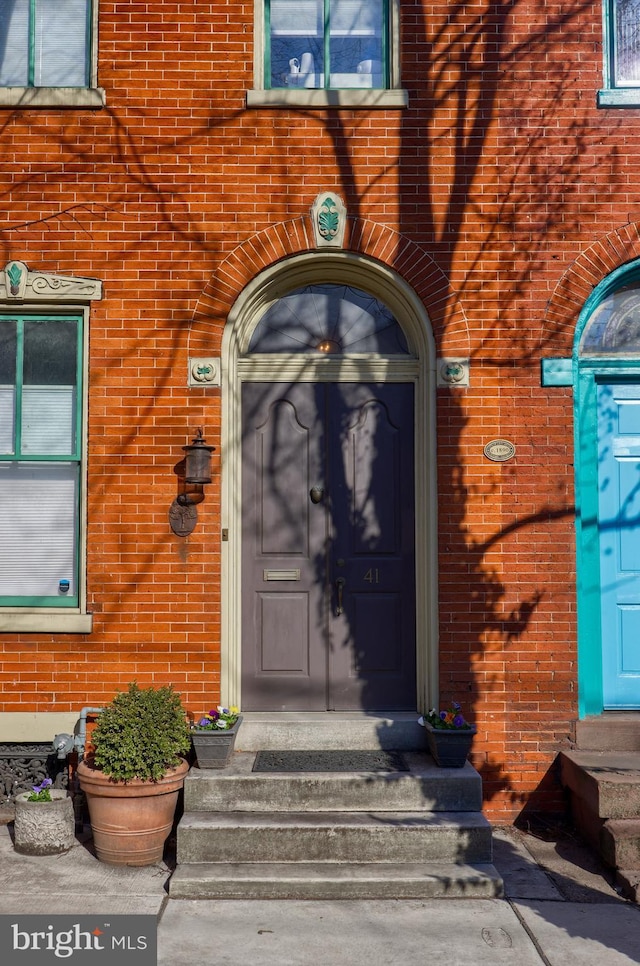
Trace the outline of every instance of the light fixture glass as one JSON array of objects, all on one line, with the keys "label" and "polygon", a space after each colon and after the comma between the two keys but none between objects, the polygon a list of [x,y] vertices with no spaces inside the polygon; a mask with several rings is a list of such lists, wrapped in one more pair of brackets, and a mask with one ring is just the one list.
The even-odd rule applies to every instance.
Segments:
[{"label": "light fixture glass", "polygon": [[191,443],[183,447],[185,454],[185,482],[191,484],[211,484],[211,454],[216,448],[207,444],[202,434],[203,429],[199,428],[198,433]]}]

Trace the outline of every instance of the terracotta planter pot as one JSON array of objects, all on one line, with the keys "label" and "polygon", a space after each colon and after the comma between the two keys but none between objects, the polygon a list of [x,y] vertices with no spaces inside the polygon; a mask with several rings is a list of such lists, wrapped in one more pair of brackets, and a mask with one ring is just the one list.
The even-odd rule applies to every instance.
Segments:
[{"label": "terracotta planter pot", "polygon": [[51,802],[27,802],[30,792],[22,793],[17,796],[15,804],[14,847],[18,853],[33,855],[49,855],[65,852],[75,844],[75,822],[72,798],[63,790],[50,789]]},{"label": "terracotta planter pot", "polygon": [[220,729],[212,730],[193,730],[191,736],[198,767],[202,769],[221,768],[225,767],[229,762],[234,749],[236,737],[242,720],[241,715],[232,728],[224,730]]},{"label": "terracotta planter pot", "polygon": [[450,768],[460,768],[464,766],[472,746],[473,738],[476,733],[476,728],[450,730],[434,728],[426,721],[424,725],[427,737],[428,748],[437,765]]},{"label": "terracotta planter pot", "polygon": [[79,764],[77,772],[81,789],[86,795],[97,858],[110,865],[140,866],[152,865],[162,860],[164,845],[172,826],[179,793],[190,765],[185,761],[175,769],[170,769],[163,778],[155,782],[136,779],[126,782],[113,782],[99,769],[85,759]]}]

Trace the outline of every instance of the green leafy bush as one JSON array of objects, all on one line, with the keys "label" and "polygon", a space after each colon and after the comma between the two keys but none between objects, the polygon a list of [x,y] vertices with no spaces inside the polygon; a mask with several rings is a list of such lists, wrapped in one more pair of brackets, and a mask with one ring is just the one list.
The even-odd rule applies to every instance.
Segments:
[{"label": "green leafy bush", "polygon": [[126,692],[118,692],[110,704],[102,710],[91,738],[95,751],[93,757],[96,766],[115,781],[126,781],[136,778],[147,780],[158,780],[171,768],[180,764],[180,757],[190,749],[190,733],[180,695],[169,686],[140,689],[133,681]]}]

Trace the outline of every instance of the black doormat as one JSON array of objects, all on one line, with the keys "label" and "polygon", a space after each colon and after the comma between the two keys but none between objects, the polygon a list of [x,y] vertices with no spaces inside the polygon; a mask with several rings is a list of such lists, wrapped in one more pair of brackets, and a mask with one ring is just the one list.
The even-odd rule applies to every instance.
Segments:
[{"label": "black doormat", "polygon": [[266,750],[257,753],[253,768],[254,772],[373,772],[410,771],[409,766],[402,752],[379,750],[374,751],[348,750],[270,751]]}]

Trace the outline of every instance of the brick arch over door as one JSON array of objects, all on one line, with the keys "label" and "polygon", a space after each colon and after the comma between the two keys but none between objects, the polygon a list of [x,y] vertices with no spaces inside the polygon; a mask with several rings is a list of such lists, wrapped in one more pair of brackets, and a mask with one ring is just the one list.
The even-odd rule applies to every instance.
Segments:
[{"label": "brick arch over door", "polygon": [[617,229],[604,236],[578,255],[559,281],[547,305],[541,333],[541,342],[543,346],[553,345],[556,355],[565,352],[568,357],[572,354],[576,322],[588,298],[596,286],[614,270],[631,261],[640,257],[640,224],[632,223]]},{"label": "brick arch over door", "polygon": [[[241,442],[244,437],[243,386],[273,382],[275,364],[279,383],[297,387],[298,383],[330,385],[339,382],[346,385],[404,383],[410,387],[414,469],[403,476],[416,484],[411,499],[403,501],[403,507],[412,504],[413,562],[416,592],[412,607],[412,622],[415,647],[413,682],[417,707],[422,710],[437,699],[437,488],[435,452],[435,368],[436,346],[426,299],[447,291],[431,259],[413,245],[415,277],[432,280],[431,289],[424,283],[421,294],[407,284],[407,277],[381,260],[351,247],[340,250],[305,246],[278,259],[274,250],[262,253],[265,267],[250,251],[255,239],[237,251],[224,263],[225,276],[219,271],[212,283],[210,310],[196,321],[197,350],[191,342],[190,351],[194,356],[201,347],[214,354],[216,325],[225,322],[225,334],[221,347],[221,451],[223,455],[221,481],[221,525],[226,535],[221,545],[222,629],[221,670],[222,699],[234,703],[242,702],[242,649],[243,605],[242,552],[244,498]],[[412,352],[408,356],[362,360],[355,356],[337,360],[336,367],[303,356],[265,356],[246,354],[249,336],[265,307],[306,281],[321,282],[328,280],[356,285],[387,304],[403,328]],[[398,235],[388,234],[389,242],[398,242]],[[227,283],[226,292],[215,287]],[[465,324],[461,329],[467,345]],[[239,293],[229,305],[237,287]]]},{"label": "brick arch over door", "polygon": [[[349,219],[343,251],[367,256],[393,269],[413,289],[428,311],[439,356],[470,356],[470,340],[467,320],[461,303],[445,275],[433,259],[424,249],[389,227],[364,219]],[[316,249],[313,243],[313,228],[310,216],[301,217],[272,225],[243,242],[227,256],[205,287],[196,306],[190,327],[189,340],[189,355],[210,354],[217,349],[212,344],[212,326],[221,338],[229,310],[245,287],[261,272],[284,258],[303,253],[317,251],[322,255],[338,249]]]}]

